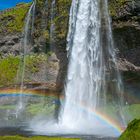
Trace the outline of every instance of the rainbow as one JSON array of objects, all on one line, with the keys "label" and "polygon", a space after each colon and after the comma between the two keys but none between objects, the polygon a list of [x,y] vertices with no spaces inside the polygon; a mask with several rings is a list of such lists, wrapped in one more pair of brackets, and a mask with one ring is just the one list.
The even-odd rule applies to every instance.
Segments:
[{"label": "rainbow", "polygon": [[[0,96],[7,96],[5,95],[10,96],[17,96],[22,94],[24,96],[47,96],[58,97],[59,96],[58,92],[51,91],[39,90],[26,89],[21,91],[20,89],[0,89]],[[61,95],[60,99],[61,98],[63,98],[65,97]]]},{"label": "rainbow", "polygon": [[126,126],[121,126],[119,122],[115,121],[114,119],[110,117],[105,114],[98,111],[96,111],[92,108],[87,107],[86,105],[82,103],[83,104],[77,105],[75,105],[82,109],[86,111],[91,112],[89,113],[98,119],[98,120],[106,124],[107,125],[108,125],[114,129],[118,134],[119,136],[123,131],[124,133],[124,131],[126,128]]},{"label": "rainbow", "polygon": [[[90,113],[90,114],[97,118],[100,121],[106,124],[107,125],[108,125],[114,129],[115,129],[119,136],[125,129],[125,127],[120,125],[121,124],[108,116],[98,111],[96,111],[92,108],[87,107],[84,103],[81,104],[73,104],[77,107],[84,110],[85,111],[91,112]],[[22,91],[22,95],[27,96],[49,96],[53,97],[58,98],[58,94],[59,93],[53,92],[41,92],[41,90],[31,90],[27,89],[29,90],[24,90]],[[0,92],[0,97],[5,96],[17,96],[21,95],[21,90],[19,89],[1,89]],[[59,98],[63,100],[64,98],[65,97],[61,95],[60,97],[59,95]]]}]

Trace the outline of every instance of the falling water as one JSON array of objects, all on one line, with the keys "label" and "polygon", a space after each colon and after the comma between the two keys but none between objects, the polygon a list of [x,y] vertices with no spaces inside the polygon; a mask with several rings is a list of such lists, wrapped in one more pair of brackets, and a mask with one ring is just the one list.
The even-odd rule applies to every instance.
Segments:
[{"label": "falling water", "polygon": [[31,6],[27,14],[25,26],[23,34],[23,39],[21,43],[21,45],[23,49],[22,53],[21,60],[18,77],[18,81],[20,81],[20,94],[21,92],[20,96],[19,103],[18,102],[17,113],[15,114],[19,115],[17,114],[24,109],[25,105],[23,101],[22,92],[23,94],[24,84],[25,73],[26,65],[26,56],[29,55],[29,54],[32,50],[33,49],[32,46],[32,36],[34,28],[35,13],[35,9],[36,1],[34,1]]},{"label": "falling water", "polygon": [[52,0],[51,7],[51,16],[50,14],[51,18],[50,33],[50,50],[53,50],[54,48],[54,36],[55,26],[54,21],[55,13],[55,9],[56,1],[54,0]]},{"label": "falling water", "polygon": [[118,69],[116,59],[114,46],[111,27],[111,23],[108,11],[108,0],[73,0],[70,13],[69,28],[68,39],[67,37],[68,45],[67,47],[69,59],[68,72],[65,89],[65,103],[63,103],[62,109],[60,113],[59,120],[58,124],[47,123],[45,128],[44,123],[45,122],[41,122],[35,126],[33,123],[32,127],[38,132],[45,131],[45,133],[54,134],[74,134],[106,136],[117,136],[119,135],[111,124],[115,126],[116,125],[112,123],[108,123],[112,120],[121,127],[125,127],[125,120],[123,116],[122,110],[123,104],[123,92],[121,78]]},{"label": "falling water", "polygon": [[72,128],[77,129],[77,127],[84,126],[84,123],[90,123],[93,119],[93,124],[96,128],[96,119],[93,115],[91,118],[91,113],[80,108],[79,106],[84,106],[88,109],[92,109],[94,113],[98,112],[102,112],[111,117],[114,116],[111,114],[106,114],[108,107],[114,105],[117,110],[119,114],[115,111],[115,116],[117,115],[119,121],[120,121],[123,125],[124,121],[121,109],[122,101],[122,97],[121,80],[117,66],[114,47],[113,43],[111,27],[110,18],[108,12],[108,5],[107,0],[101,1],[93,0],[95,1],[89,0],[80,0],[80,2],[73,0],[70,15],[70,24],[68,38],[68,50],[70,55],[69,58],[70,60],[68,68],[68,73],[65,91],[66,95],[66,99],[63,111],[62,112],[61,117],[62,124],[68,125]]},{"label": "falling water", "polygon": [[[107,96],[108,92],[113,92],[108,90],[110,82],[114,85],[113,94],[117,94],[112,96],[118,97],[117,101],[119,105],[121,92],[120,86],[121,82],[117,68],[114,50],[113,46],[113,42],[111,30],[110,20],[107,9],[107,1],[105,0],[101,2],[96,0],[93,1],[89,0],[84,1],[82,0],[78,3],[77,1],[73,1],[71,10],[70,19],[70,26],[68,38],[68,50],[72,52],[70,52],[70,60],[69,64],[67,81],[65,90],[66,96],[66,100],[62,117],[62,122],[71,122],[69,121],[75,122],[75,121],[88,116],[85,112],[81,110],[77,110],[76,105],[79,104],[83,104],[91,108],[95,111],[101,107],[106,105]],[[73,121],[71,120],[76,119]],[[104,35],[103,33],[104,30]]]}]

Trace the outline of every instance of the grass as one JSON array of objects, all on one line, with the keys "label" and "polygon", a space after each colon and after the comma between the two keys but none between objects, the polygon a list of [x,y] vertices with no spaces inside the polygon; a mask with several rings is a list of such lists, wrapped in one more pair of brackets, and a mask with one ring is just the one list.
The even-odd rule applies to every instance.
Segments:
[{"label": "grass", "polygon": [[[127,0],[110,0],[109,3],[109,8],[111,16],[112,16],[116,17],[118,12],[118,9],[120,9],[124,7],[127,1]],[[131,1],[133,0],[128,0],[130,1]]]},{"label": "grass", "polygon": [[[127,110],[130,115],[131,113],[131,120],[135,118],[137,119],[133,121],[129,124],[127,129],[122,135],[119,139],[120,140],[140,140],[140,119],[140,104],[132,104],[134,105],[127,106],[123,108],[125,113]],[[43,105],[43,103],[39,103],[35,104],[29,104],[27,107],[27,113],[33,115],[33,116],[38,114],[42,114],[46,116],[50,114],[54,111],[54,107],[53,105],[48,107]],[[39,136],[35,137],[29,137],[13,136],[3,136],[5,137],[0,137],[0,140],[80,140],[78,139],[68,138],[64,138],[48,137],[43,137]],[[0,109],[13,109],[14,107],[15,106],[6,105],[4,107],[0,106]],[[108,113],[111,114],[112,110],[114,110],[113,106],[108,109]],[[115,114],[115,111],[114,112]]]},{"label": "grass", "polygon": [[[35,74],[41,70],[40,68],[41,66],[46,64],[47,63],[47,59],[48,55],[46,54],[32,54],[25,57],[25,68],[26,69],[23,69],[23,64],[24,64],[21,60],[20,56],[16,56],[10,55],[8,57],[4,58],[0,58],[0,87],[2,87],[15,84],[19,82],[21,82],[21,77],[22,71],[25,70],[26,73],[26,74],[30,75],[28,77],[33,75],[31,74]],[[25,80],[27,80],[26,78]]]},{"label": "grass", "polygon": [[25,60],[28,72],[30,69],[31,73],[39,72],[39,64],[40,66],[43,62],[47,62],[47,55],[41,54],[35,54],[27,56]]},{"label": "grass", "polygon": [[18,57],[10,56],[6,57],[8,58],[0,59],[0,87],[6,84],[7,85],[12,84],[16,76],[18,67],[20,61]]},{"label": "grass", "polygon": [[37,104],[33,104],[28,107],[27,108],[27,112],[31,114],[32,115],[36,115],[41,114],[44,115],[42,114],[47,115],[48,115],[52,114],[55,108],[55,105],[52,105],[48,107],[45,106],[41,103]]},{"label": "grass", "polygon": [[0,15],[0,33],[8,33],[21,32],[24,26],[24,21],[27,13],[29,9],[29,6],[32,4],[28,3],[26,4],[24,3],[22,4],[17,5],[15,8],[14,8],[8,11],[7,11]]},{"label": "grass", "polygon": [[5,109],[12,110],[16,108],[16,106],[14,105],[0,105],[0,110],[7,110]]},{"label": "grass", "polygon": [[140,140],[140,120],[136,119],[132,121],[128,126],[125,132],[120,136],[119,140]]},{"label": "grass", "polygon": [[133,118],[138,119],[140,119],[140,104],[135,104],[128,106],[124,108],[124,112],[125,111],[129,112],[127,113],[130,114],[130,118],[135,119]]},{"label": "grass", "polygon": [[79,139],[72,138],[68,138],[54,137],[50,137],[40,136],[28,137],[14,136],[0,136],[0,140],[81,140]]}]

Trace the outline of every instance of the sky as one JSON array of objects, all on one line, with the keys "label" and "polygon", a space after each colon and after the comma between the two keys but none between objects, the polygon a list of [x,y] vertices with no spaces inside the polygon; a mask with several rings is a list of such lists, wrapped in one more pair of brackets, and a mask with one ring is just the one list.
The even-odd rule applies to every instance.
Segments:
[{"label": "sky", "polygon": [[31,2],[33,0],[0,0],[0,10],[5,10],[3,9],[11,8],[15,6],[16,6],[16,4],[23,2]]}]

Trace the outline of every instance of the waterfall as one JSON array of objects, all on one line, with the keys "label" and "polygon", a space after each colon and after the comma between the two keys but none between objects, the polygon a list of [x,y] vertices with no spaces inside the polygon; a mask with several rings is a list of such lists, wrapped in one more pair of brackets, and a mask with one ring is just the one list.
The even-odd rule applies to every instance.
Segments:
[{"label": "waterfall", "polygon": [[56,1],[54,0],[52,0],[51,7],[51,12],[50,17],[51,15],[51,19],[50,23],[51,21],[50,30],[50,50],[52,51],[54,48],[54,36],[55,26],[54,21],[55,13],[55,9]]},{"label": "waterfall", "polygon": [[119,136],[125,126],[125,121],[122,109],[123,105],[123,87],[120,74],[117,66],[117,62],[116,57],[114,44],[112,35],[111,22],[108,10],[108,0],[73,0],[71,6],[69,24],[69,31],[67,39],[67,48],[69,60],[68,70],[66,82],[65,87],[65,101],[62,105],[62,109],[61,109],[58,123],[52,122],[48,122],[45,126],[43,121],[39,121],[36,125],[32,124],[32,129],[40,133],[53,135],[60,134],[92,135],[110,137],[108,136],[114,137]]},{"label": "waterfall", "polygon": [[[64,111],[62,115],[62,122],[68,122],[71,117],[75,119],[75,121],[80,118],[84,116],[85,118],[85,112],[76,109],[76,103],[81,104],[83,103],[94,108],[95,110],[97,103],[97,99],[101,91],[101,81],[103,69],[102,54],[102,48],[98,46],[100,46],[100,37],[99,30],[100,26],[99,11],[99,3],[98,1],[94,1],[86,0],[85,2],[81,0],[78,4],[77,1],[73,1],[70,16],[70,27],[68,37],[68,50],[72,52],[68,53],[70,54],[69,59],[68,73],[65,91],[66,97],[66,103],[65,101]],[[69,114],[71,112],[72,116]]]},{"label": "waterfall", "polygon": [[60,120],[61,120],[63,124],[69,125],[69,121],[72,128],[80,126],[84,122],[91,122],[91,113],[79,108],[82,106],[86,106],[87,110],[92,108],[93,112],[100,112],[104,113],[109,116],[113,114],[106,114],[107,109],[109,106],[113,106],[118,109],[119,115],[115,112],[117,116],[120,123],[124,123],[124,118],[122,114],[122,84],[119,72],[117,66],[115,55],[114,43],[113,42],[111,26],[110,19],[108,11],[108,4],[107,0],[101,1],[93,0],[84,0],[76,1],[78,0],[73,0],[71,9],[70,14],[70,18],[68,39],[68,48],[67,48],[69,56],[69,60],[68,73],[65,90],[66,97],[64,107],[61,116]]},{"label": "waterfall", "polygon": [[26,66],[26,56],[30,54],[33,50],[32,43],[32,37],[34,29],[35,12],[35,9],[36,1],[34,1],[30,7],[29,12],[28,10],[27,16],[25,20],[25,25],[23,34],[23,38],[21,44],[22,49],[21,60],[19,68],[18,77],[17,75],[18,79],[18,82],[20,82],[20,97],[17,109],[17,113],[15,114],[19,115],[17,114],[22,111],[24,109],[25,105],[25,103],[24,103],[22,94],[24,87],[25,72]]}]

